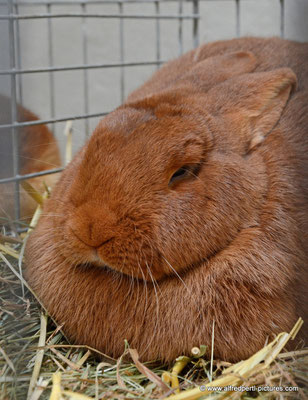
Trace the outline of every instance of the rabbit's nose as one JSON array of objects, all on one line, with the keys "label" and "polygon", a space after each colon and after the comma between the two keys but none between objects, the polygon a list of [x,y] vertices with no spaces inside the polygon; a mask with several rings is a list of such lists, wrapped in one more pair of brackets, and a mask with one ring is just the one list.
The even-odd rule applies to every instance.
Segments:
[{"label": "rabbit's nose", "polygon": [[116,219],[115,215],[112,211],[97,204],[91,204],[87,203],[77,208],[73,215],[69,220],[68,224],[69,228],[80,241],[91,247],[97,248],[113,239],[115,235],[116,225]]}]

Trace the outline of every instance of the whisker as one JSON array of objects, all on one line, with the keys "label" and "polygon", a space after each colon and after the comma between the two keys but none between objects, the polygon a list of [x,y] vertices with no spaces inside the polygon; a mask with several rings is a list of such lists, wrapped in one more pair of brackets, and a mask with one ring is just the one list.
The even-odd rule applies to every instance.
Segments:
[{"label": "whisker", "polygon": [[191,288],[190,290],[184,281],[178,273],[166,258],[161,254],[162,257],[170,268],[174,273],[176,276],[181,282],[186,289],[190,294],[192,293]]},{"label": "whisker", "polygon": [[146,261],[146,266],[150,277],[153,284],[154,294],[155,292],[156,308],[156,318],[152,336],[150,340],[148,341],[147,345],[144,349],[142,353],[142,354],[146,352],[146,351],[151,345],[156,335],[157,330],[158,332],[159,320],[159,299],[157,289],[157,283],[155,279],[154,279],[151,271],[149,267],[147,262]]},{"label": "whisker", "polygon": [[[41,163],[43,163],[47,165],[55,167],[59,167],[59,164],[56,164],[48,162],[41,158],[42,159],[28,157],[26,156],[18,155],[19,159],[24,159],[28,160],[39,161]],[[0,154],[7,154],[3,152],[1,153],[0,151]]]}]

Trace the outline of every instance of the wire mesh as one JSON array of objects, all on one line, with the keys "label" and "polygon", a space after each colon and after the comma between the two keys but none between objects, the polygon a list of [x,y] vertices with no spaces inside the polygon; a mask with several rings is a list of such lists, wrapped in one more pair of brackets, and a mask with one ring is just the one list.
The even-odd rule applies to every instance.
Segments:
[{"label": "wire mesh", "polygon": [[[19,185],[21,180],[62,171],[62,168],[52,168],[48,170],[27,174],[20,174],[18,147],[18,132],[20,128],[44,124],[50,124],[52,131],[59,124],[69,120],[83,121],[84,139],[90,134],[91,130],[90,120],[106,115],[111,110],[102,108],[99,112],[91,112],[91,71],[119,71],[119,101],[123,102],[129,88],[129,70],[148,67],[157,68],[165,61],[162,49],[162,44],[166,38],[166,32],[163,28],[164,21],[174,21],[177,25],[178,54],[182,54],[184,50],[184,30],[190,29],[191,42],[194,47],[198,46],[200,42],[200,24],[204,23],[200,17],[200,4],[207,2],[211,4],[214,0],[36,0],[0,0],[0,23],[6,23],[8,31],[9,53],[9,65],[5,68],[0,69],[0,77],[6,77],[10,82],[11,114],[11,122],[0,125],[0,134],[5,130],[10,130],[13,142],[13,164],[12,175],[0,179],[0,191],[3,183],[14,182],[15,188],[14,203],[16,221],[20,216],[20,200]],[[26,103],[24,85],[25,76],[43,76],[48,75],[48,95],[50,107],[49,118],[43,118],[37,121],[17,122],[17,106]],[[115,44],[119,53],[118,61],[105,61],[104,57],[98,62],[91,62],[89,55],[89,29],[94,20],[104,25],[110,20],[118,29],[118,37],[119,43]],[[47,65],[23,66],[22,59],[22,39],[21,24],[30,24],[37,20],[46,21],[47,25],[46,49],[47,53]],[[63,20],[70,21],[75,19],[79,21],[81,36],[81,63],[66,64],[56,59],[54,50],[57,45],[55,38],[55,21]],[[83,106],[81,112],[67,115],[58,112],[57,97],[56,74],[66,72],[72,74],[76,71],[81,71]],[[131,20],[136,24],[151,20],[154,24],[155,44],[149,41],[148,46],[154,47],[154,57],[137,60],[131,60],[129,56],[127,34],[127,25]],[[218,3],[232,2],[235,6],[236,37],[241,35],[241,5],[245,0],[215,0]],[[280,12],[280,34],[283,38],[285,31],[285,0],[279,0]],[[165,12],[163,8],[167,2],[174,4],[178,8],[172,12]],[[129,12],[127,7],[132,4],[138,7],[138,12]],[[151,12],[143,12],[144,5],[153,7]],[[93,6],[101,7],[101,12],[93,11]],[[109,11],[109,6],[116,6],[117,10]],[[146,33],[142,39],[147,40]],[[62,40],[66,40],[65,35]]]}]

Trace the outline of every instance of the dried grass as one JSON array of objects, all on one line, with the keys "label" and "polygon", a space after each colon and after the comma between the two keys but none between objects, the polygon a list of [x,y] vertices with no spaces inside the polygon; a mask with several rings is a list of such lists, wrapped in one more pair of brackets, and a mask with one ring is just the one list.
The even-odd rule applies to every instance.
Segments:
[{"label": "dried grass", "polygon": [[200,391],[199,386],[226,386],[230,385],[259,386],[265,385],[274,386],[299,386],[299,392],[264,392],[259,394],[260,398],[294,399],[308,397],[308,349],[282,353],[284,345],[301,326],[300,319],[290,334],[283,333],[248,360],[232,365],[226,362],[204,359],[204,349],[192,348],[192,358],[180,357],[168,373],[166,366],[152,363],[143,364],[139,361],[137,351],[127,348],[126,353],[131,355],[132,362],[125,362],[105,357],[100,361],[97,357],[101,353],[85,346],[70,345],[61,331],[61,327],[57,327],[42,308],[20,273],[16,256],[20,254],[24,244],[20,237],[6,239],[6,231],[1,235],[0,264],[0,311],[1,315],[0,332],[0,399],[7,399],[125,399],[159,399],[169,396],[174,400],[184,399],[189,400],[210,397],[215,399],[228,398],[253,398],[251,393],[224,391],[220,392]]}]

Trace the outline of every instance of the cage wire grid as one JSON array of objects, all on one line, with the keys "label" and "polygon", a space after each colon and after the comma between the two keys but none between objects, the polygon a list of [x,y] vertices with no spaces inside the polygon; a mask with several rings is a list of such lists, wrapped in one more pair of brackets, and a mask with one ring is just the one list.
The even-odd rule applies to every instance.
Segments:
[{"label": "cage wire grid", "polygon": [[[89,70],[120,69],[120,79],[119,86],[121,102],[125,97],[125,88],[126,84],[125,73],[126,68],[142,66],[154,66],[159,67],[164,61],[161,55],[162,34],[161,29],[161,20],[172,20],[177,21],[177,30],[179,55],[183,53],[183,26],[189,20],[192,26],[191,35],[194,48],[198,46],[200,39],[199,29],[200,25],[199,7],[201,2],[218,2],[222,0],[53,0],[0,0],[0,6],[7,6],[7,13],[0,15],[0,21],[7,21],[9,42],[9,68],[0,70],[0,76],[8,76],[10,81],[11,113],[11,123],[0,125],[0,133],[5,129],[9,129],[12,135],[13,157],[13,176],[0,179],[0,185],[6,183],[14,183],[14,206],[16,222],[20,217],[20,181],[39,176],[60,172],[64,168],[54,168],[38,172],[20,175],[18,147],[18,130],[23,127],[44,124],[55,124],[71,120],[85,120],[85,138],[90,134],[89,119],[103,116],[112,110],[104,110],[98,113],[89,113]],[[17,110],[18,104],[23,105],[23,77],[27,74],[43,74],[48,74],[50,98],[50,118],[24,122],[17,122]],[[105,63],[89,63],[87,25],[90,19],[111,20],[118,25],[119,33],[119,62]],[[57,65],[54,60],[53,19],[74,19],[79,18],[81,22],[80,27],[82,39],[82,63],[71,65]],[[31,21],[39,19],[47,21],[47,40],[48,66],[40,67],[23,68],[21,58],[20,21]],[[82,89],[84,101],[83,113],[63,116],[56,115],[55,106],[55,84],[54,80],[56,72],[71,71],[82,71],[83,77]],[[153,20],[155,24],[155,58],[151,60],[135,61],[127,61],[125,54],[125,20]],[[124,5],[129,4],[153,4],[155,12],[150,14],[140,13],[127,13]],[[117,4],[117,12],[111,13],[100,12],[96,13],[89,11],[89,6],[96,4]],[[241,36],[240,18],[241,10],[241,3],[248,0],[227,0],[235,4],[236,36]],[[280,8],[280,36],[284,38],[285,0],[279,0]],[[161,12],[161,5],[166,2],[177,3],[177,13],[167,13]],[[79,7],[79,11],[69,12],[62,12],[54,11],[54,6],[70,6]],[[46,11],[32,13],[31,6],[43,6]],[[184,4],[190,4],[190,12],[184,11]],[[20,11],[21,6],[30,10],[22,13]]]}]

